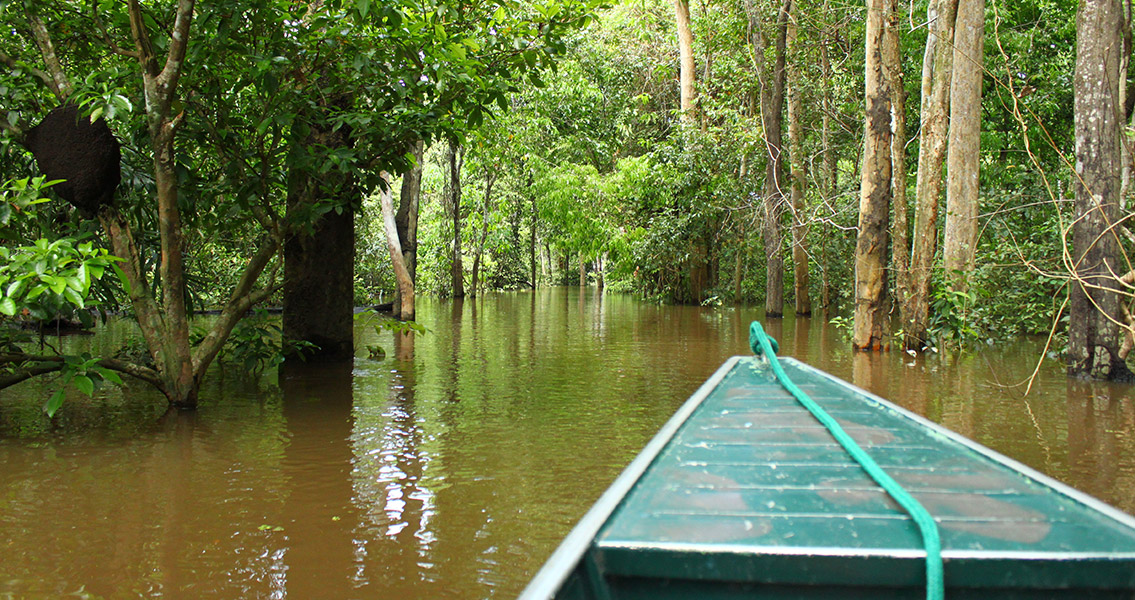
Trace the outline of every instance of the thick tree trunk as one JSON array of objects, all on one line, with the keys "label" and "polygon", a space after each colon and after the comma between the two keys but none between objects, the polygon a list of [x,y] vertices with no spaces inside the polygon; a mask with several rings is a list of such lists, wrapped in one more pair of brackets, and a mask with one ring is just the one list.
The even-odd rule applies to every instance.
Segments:
[{"label": "thick tree trunk", "polygon": [[865,139],[861,178],[859,229],[856,250],[856,288],[853,345],[858,350],[879,350],[883,348],[887,327],[887,304],[886,300],[888,228],[889,206],[892,194],[892,131],[891,126],[893,93],[888,89],[884,48],[887,26],[894,11],[894,0],[867,0],[865,98],[866,102]]},{"label": "thick tree trunk", "polygon": [[[794,287],[795,311],[797,316],[810,316],[812,311],[809,280],[809,259],[806,247],[808,230],[805,200],[805,184],[807,177],[804,165],[803,132],[803,109],[802,78],[799,67],[794,59],[787,69],[788,80],[787,85],[788,107],[787,105],[791,180],[792,234],[793,240],[792,251],[794,270]],[[791,14],[787,31],[786,46],[794,50],[797,43],[797,26],[795,14]]]},{"label": "thick tree trunk", "polygon": [[950,135],[947,159],[947,208],[944,245],[944,266],[952,288],[958,290],[967,290],[969,274],[973,271],[977,236],[977,218],[979,203],[979,178],[983,48],[985,0],[968,0],[958,4],[955,30],[950,110]]},{"label": "thick tree trunk", "polygon": [[954,25],[959,0],[932,0],[928,8],[929,33],[924,54],[921,87],[922,98],[920,148],[916,181],[916,206],[909,271],[898,274],[907,280],[900,286],[906,293],[900,295],[900,311],[905,335],[904,344],[906,349],[921,350],[927,345],[929,321],[929,289],[938,240],[937,222],[943,187],[943,167],[945,162],[949,125],[950,84],[952,76]]},{"label": "thick tree trunk", "polygon": [[1075,196],[1076,218],[1073,224],[1072,264],[1068,265],[1073,278],[1070,293],[1069,358],[1068,373],[1074,376],[1104,379],[1131,379],[1131,373],[1119,355],[1120,347],[1119,324],[1122,319],[1119,274],[1126,271],[1119,260],[1119,240],[1115,231],[1120,213],[1121,161],[1121,128],[1123,109],[1119,104],[1121,34],[1126,25],[1120,0],[1082,0],[1077,18],[1077,59],[1074,80],[1075,103],[1076,173]]},{"label": "thick tree trunk", "polygon": [[693,38],[690,15],[690,9],[688,0],[674,0],[679,47],[680,63],[680,117],[683,123],[691,123],[694,116],[694,104],[696,96],[695,81],[695,70],[693,50]]},{"label": "thick tree trunk", "polygon": [[460,149],[456,142],[450,142],[445,155],[448,173],[444,192],[452,226],[452,237],[450,246],[451,254],[451,291],[454,298],[461,298],[465,296],[463,276],[461,237],[461,190],[460,175],[462,159]]},{"label": "thick tree trunk", "polygon": [[[404,262],[411,282],[416,282],[417,235],[421,190],[421,182],[425,151],[424,142],[418,140],[413,149],[415,166],[403,176],[398,210],[394,218]],[[413,294],[413,289],[405,290],[398,286],[396,292],[393,310],[395,316],[403,320],[414,320],[414,300],[412,296],[407,299],[411,309],[408,313],[401,308],[407,293]]]},{"label": "thick tree trunk", "polygon": [[392,190],[388,174],[383,171],[382,176],[388,186],[380,191],[380,203],[385,235],[388,249],[391,259],[398,289],[400,302],[395,313],[395,317],[404,320],[413,320],[415,316],[415,303],[414,282],[405,259],[405,252],[401,245],[399,232],[393,207]]},{"label": "thick tree trunk", "polygon": [[[284,246],[283,335],[285,339],[313,343],[318,349],[304,351],[302,358],[293,354],[289,359],[312,360],[349,360],[353,355],[353,316],[354,300],[353,273],[355,253],[353,204],[358,200],[358,190],[351,175],[335,169],[323,174],[297,169],[290,174],[287,204],[288,221],[295,224],[311,222],[310,232],[300,231],[287,240]],[[309,123],[310,133],[302,145],[315,153],[317,148],[350,148],[353,144],[350,128],[346,127],[335,128],[316,117]],[[332,203],[338,208],[323,213],[312,222],[309,213],[318,203]]]}]

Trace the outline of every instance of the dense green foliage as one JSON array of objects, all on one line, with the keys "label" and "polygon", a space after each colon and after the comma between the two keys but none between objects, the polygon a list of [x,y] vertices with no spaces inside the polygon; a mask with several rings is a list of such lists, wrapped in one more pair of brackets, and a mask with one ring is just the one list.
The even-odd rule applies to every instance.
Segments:
[{"label": "dense green foliage", "polygon": [[[221,308],[264,241],[303,234],[322,213],[358,210],[355,303],[371,305],[389,297],[395,286],[376,199],[382,170],[399,175],[411,166],[410,143],[427,143],[419,228],[417,290],[450,294],[451,222],[443,206],[442,145],[451,140],[462,144],[461,241],[467,279],[476,256],[481,290],[578,283],[582,269],[588,282],[666,302],[758,302],[765,294],[760,195],[768,156],[759,112],[760,68],[773,51],[752,41],[774,33],[777,2],[702,3],[693,12],[697,84],[696,116],[687,124],[678,119],[677,50],[673,6],[657,0],[619,3],[595,18],[593,0],[493,1],[479,3],[330,1],[317,8],[281,0],[229,0],[197,4],[180,90],[176,165],[189,298],[192,308]],[[950,293],[935,272],[931,322],[940,344],[1050,331],[1066,294],[1064,254],[1071,182],[1072,72],[1076,48],[1073,0],[1025,0],[1012,4],[991,1],[986,14],[979,262],[966,294]],[[123,145],[123,181],[116,200],[135,230],[150,287],[162,289],[154,174],[128,10],[118,2],[2,0],[0,16],[6,35],[0,45],[0,177],[19,182],[35,173],[32,157],[19,146],[20,134],[59,101],[35,26],[43,22],[84,114],[107,120]],[[801,98],[804,207],[798,212],[817,307],[834,316],[850,309],[862,139],[863,7],[807,0],[794,7],[798,38],[787,50],[791,87]],[[100,278],[111,263],[95,224],[60,202],[39,205],[17,220],[10,217],[28,207],[28,194],[10,185],[0,209],[4,320],[86,314],[92,293],[104,306],[128,307],[123,285]],[[913,1],[901,37],[907,103],[909,192],[913,195],[926,1]],[[273,363],[275,333],[255,322],[233,332],[243,350],[221,354],[256,371]],[[143,9],[158,54],[169,47],[176,2],[150,2]],[[284,202],[301,175],[330,189],[348,182],[352,193],[328,193],[297,210]],[[787,294],[792,295],[790,212],[781,215]],[[257,285],[278,286],[279,259],[273,257]],[[342,131],[348,143],[320,141]]]}]

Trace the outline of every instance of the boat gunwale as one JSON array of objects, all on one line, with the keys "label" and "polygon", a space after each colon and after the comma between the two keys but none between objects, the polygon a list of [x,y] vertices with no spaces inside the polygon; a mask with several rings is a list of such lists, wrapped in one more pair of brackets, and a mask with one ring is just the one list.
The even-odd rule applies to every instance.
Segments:
[{"label": "boat gunwale", "polygon": [[[925,550],[909,548],[855,548],[832,546],[797,547],[785,546],[713,543],[657,542],[617,542],[600,542],[598,548],[605,551],[611,550],[620,551],[659,550],[704,554],[737,555],[783,556],[850,557],[910,559],[925,559]],[[1135,552],[1048,552],[1001,550],[944,550],[941,555],[948,560],[1019,560],[1036,561],[1135,560]]]},{"label": "boat gunwale", "polygon": [[629,493],[689,418],[745,356],[733,356],[728,359],[690,396],[621,473],[577,523],[543,565],[519,596],[519,600],[544,600],[553,598],[581,562],[589,549],[593,546],[600,531],[612,515],[623,503]]}]

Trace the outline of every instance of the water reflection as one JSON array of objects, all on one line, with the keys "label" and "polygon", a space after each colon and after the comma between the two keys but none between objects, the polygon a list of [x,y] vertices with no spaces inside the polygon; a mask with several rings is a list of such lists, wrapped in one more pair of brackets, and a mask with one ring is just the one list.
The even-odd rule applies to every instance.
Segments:
[{"label": "water reflection", "polygon": [[[379,345],[388,350],[385,362],[360,357],[346,367],[295,365],[260,384],[235,370],[213,370],[197,413],[162,415],[161,399],[142,386],[104,390],[94,400],[71,396],[55,422],[38,412],[51,382],[29,382],[0,393],[0,597],[55,597],[79,591],[98,597],[241,598],[513,598],[572,525],[693,390],[731,355],[748,353],[748,323],[763,316],[756,309],[658,306],[592,290],[559,289],[486,295],[456,303],[423,297],[417,310],[428,335],[408,336],[359,327],[358,346]],[[1029,342],[959,354],[852,353],[846,334],[818,318],[788,318],[765,323],[784,353],[827,370],[1127,510],[1135,511],[1135,400],[1130,387],[1067,381],[1059,364],[1045,364],[1032,395],[1013,385],[1030,375],[1043,344]],[[105,334],[66,343],[111,348],[128,335],[119,323]]]}]

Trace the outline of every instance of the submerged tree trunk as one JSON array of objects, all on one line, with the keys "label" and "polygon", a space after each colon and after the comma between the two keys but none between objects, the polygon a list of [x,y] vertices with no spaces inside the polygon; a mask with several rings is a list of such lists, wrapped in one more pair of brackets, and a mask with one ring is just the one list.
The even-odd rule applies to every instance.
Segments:
[{"label": "submerged tree trunk", "polygon": [[[838,183],[837,158],[835,150],[831,142],[832,130],[832,115],[836,109],[832,91],[832,70],[829,57],[828,46],[834,42],[834,36],[829,28],[825,27],[820,48],[821,74],[823,79],[822,88],[822,111],[821,142],[823,171],[820,184],[823,203],[829,207],[834,201]],[[829,309],[831,302],[830,279],[831,266],[828,235],[824,235],[821,242],[821,306],[825,311]],[[825,19],[829,13],[829,2],[825,0],[823,7]]]},{"label": "submerged tree trunk", "polygon": [[531,285],[533,289],[536,289],[538,284],[537,269],[538,258],[537,253],[537,226],[538,210],[536,194],[532,190],[534,178],[531,172],[529,172],[527,183],[527,187],[531,202],[530,217],[530,259]]},{"label": "submerged tree trunk", "polygon": [[[812,311],[809,281],[809,260],[806,246],[807,240],[807,226],[805,196],[805,184],[807,176],[804,165],[803,132],[803,95],[801,90],[803,82],[799,66],[793,60],[787,70],[788,78],[787,88],[788,102],[787,106],[791,179],[792,233],[793,240],[792,251],[794,269],[794,287],[795,311],[797,316],[810,316]],[[787,32],[787,46],[794,51],[797,44],[798,33],[795,14],[791,14]]]},{"label": "submerged tree trunk", "polygon": [[903,328],[905,332],[904,345],[906,349],[921,350],[928,343],[929,311],[929,289],[938,240],[938,216],[943,187],[943,170],[946,154],[949,124],[950,84],[952,77],[954,24],[959,0],[932,0],[928,8],[929,33],[924,54],[921,87],[922,99],[920,145],[916,183],[916,204],[909,270],[898,275],[906,280],[900,287],[906,292],[900,296],[900,309]]},{"label": "submerged tree trunk", "polygon": [[461,188],[460,175],[462,159],[460,148],[456,142],[450,142],[447,147],[445,158],[448,170],[444,193],[452,227],[452,235],[450,247],[451,253],[451,290],[453,298],[461,298],[465,297],[463,274],[461,236]]},{"label": "submerged tree trunk", "polygon": [[[419,140],[412,149],[416,164],[403,175],[398,210],[394,218],[404,263],[411,282],[416,282],[417,236],[423,166],[425,151],[424,142]],[[400,284],[396,291],[393,309],[394,316],[402,320],[414,320],[414,288],[404,289]],[[404,302],[408,302],[410,308],[408,312],[403,309]]]},{"label": "submerged tree trunk", "polygon": [[979,203],[979,187],[980,145],[984,17],[985,0],[968,0],[959,3],[954,34],[954,47],[950,110],[950,135],[947,159],[947,208],[944,243],[944,267],[952,289],[964,291],[968,288],[968,277],[973,270],[977,238],[977,218]]},{"label": "submerged tree trunk", "polygon": [[386,187],[380,191],[380,204],[383,224],[389,253],[391,258],[397,286],[400,292],[399,296],[400,302],[395,312],[395,317],[404,320],[414,320],[415,306],[414,282],[405,259],[405,252],[401,245],[399,233],[393,206],[391,182],[387,173],[383,171],[382,176],[386,183]]},{"label": "submerged tree trunk", "polygon": [[887,67],[884,48],[887,27],[894,10],[894,0],[867,0],[865,90],[866,110],[863,160],[861,178],[859,226],[856,249],[856,286],[853,347],[860,350],[881,350],[887,333],[886,270],[889,205],[891,200],[892,166],[891,92],[888,88]]},{"label": "submerged tree trunk", "polygon": [[489,218],[492,189],[494,183],[498,175],[498,171],[487,170],[485,177],[485,186],[482,210],[482,226],[474,256],[474,260],[472,269],[471,290],[472,295],[476,296],[480,287],[481,271],[481,263],[489,226],[488,222]]},{"label": "submerged tree trunk", "polygon": [[891,102],[891,152],[892,174],[891,192],[894,221],[892,227],[894,249],[892,253],[894,270],[900,274],[897,287],[900,298],[906,296],[908,280],[901,275],[909,273],[910,259],[910,224],[907,191],[906,143],[905,88],[901,63],[901,52],[898,33],[900,14],[895,9],[885,15],[887,21],[884,32],[883,47],[883,70]]},{"label": "submerged tree trunk", "polygon": [[[354,206],[359,193],[352,176],[336,168],[321,174],[298,168],[288,175],[287,219],[292,224],[312,223],[308,232],[303,227],[284,244],[283,336],[287,340],[308,342],[317,346],[298,357],[294,354],[288,359],[347,360],[353,356],[353,318],[354,298],[353,273],[355,253],[354,224]],[[301,144],[304,151],[318,152],[317,148],[350,148],[354,142],[350,128],[346,126],[336,128],[318,115],[312,115],[307,124],[310,132]],[[328,110],[335,104],[345,104],[349,99],[340,97],[327,100],[324,109]],[[316,209],[319,204],[332,204],[334,208],[325,212]]]},{"label": "submerged tree trunk", "polygon": [[1072,226],[1072,263],[1068,266],[1073,278],[1070,293],[1069,352],[1069,375],[1092,378],[1130,380],[1131,374],[1120,355],[1121,289],[1117,276],[1127,270],[1120,262],[1118,237],[1115,230],[1120,212],[1122,107],[1118,105],[1120,60],[1119,53],[1126,24],[1121,3],[1117,0],[1083,0],[1077,18],[1077,58],[1074,81],[1075,101],[1076,173],[1075,197],[1076,218]]},{"label": "submerged tree trunk", "polygon": [[763,217],[761,230],[766,259],[766,318],[775,318],[783,316],[783,280],[784,268],[782,252],[783,244],[780,221],[784,208],[784,199],[786,187],[783,176],[783,127],[785,68],[785,56],[788,16],[793,0],[783,0],[778,11],[775,33],[776,37],[773,48],[773,64],[770,70],[763,59],[767,44],[757,14],[750,8],[749,21],[750,33],[757,51],[758,75],[761,81],[760,101],[766,159],[766,168],[762,207]]}]

